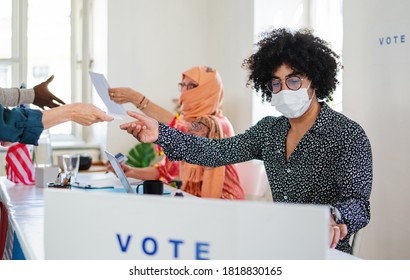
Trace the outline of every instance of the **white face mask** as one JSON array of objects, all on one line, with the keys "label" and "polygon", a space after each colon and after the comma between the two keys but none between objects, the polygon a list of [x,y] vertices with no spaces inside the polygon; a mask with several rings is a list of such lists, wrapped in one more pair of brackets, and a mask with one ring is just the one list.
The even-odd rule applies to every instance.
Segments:
[{"label": "white face mask", "polygon": [[271,105],[276,107],[276,109],[286,117],[289,118],[295,118],[299,117],[305,113],[309,107],[312,101],[313,97],[309,99],[307,88],[301,88],[295,91],[291,90],[282,90],[276,94],[272,94]]}]

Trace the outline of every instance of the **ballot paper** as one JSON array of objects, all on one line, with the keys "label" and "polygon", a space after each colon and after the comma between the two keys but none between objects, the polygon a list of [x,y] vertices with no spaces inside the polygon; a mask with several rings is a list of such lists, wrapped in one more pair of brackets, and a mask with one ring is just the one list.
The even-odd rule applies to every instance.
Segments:
[{"label": "ballot paper", "polygon": [[103,74],[98,73],[89,71],[90,76],[91,80],[96,90],[100,97],[103,101],[107,108],[107,114],[112,116],[116,119],[123,119],[124,116],[126,116],[126,111],[123,105],[115,103],[115,102],[110,99],[108,89],[109,91],[109,86],[108,82]]},{"label": "ballot paper", "polygon": [[[122,184],[118,178],[115,173],[109,172],[105,173],[101,172],[86,172],[84,173],[80,172],[77,177],[77,181],[72,187],[84,189],[124,189]],[[142,183],[144,181],[137,179],[131,178],[127,178],[130,185],[135,189],[135,186]]]}]

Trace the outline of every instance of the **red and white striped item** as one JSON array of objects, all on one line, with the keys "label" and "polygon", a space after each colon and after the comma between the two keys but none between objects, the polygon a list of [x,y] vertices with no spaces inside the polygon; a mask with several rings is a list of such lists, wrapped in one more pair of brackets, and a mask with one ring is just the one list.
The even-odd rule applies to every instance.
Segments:
[{"label": "red and white striped item", "polygon": [[15,183],[22,183],[27,185],[31,185],[35,183],[34,176],[34,169],[29,151],[26,144],[16,143],[8,148],[6,156],[7,168],[7,178],[11,181]]}]

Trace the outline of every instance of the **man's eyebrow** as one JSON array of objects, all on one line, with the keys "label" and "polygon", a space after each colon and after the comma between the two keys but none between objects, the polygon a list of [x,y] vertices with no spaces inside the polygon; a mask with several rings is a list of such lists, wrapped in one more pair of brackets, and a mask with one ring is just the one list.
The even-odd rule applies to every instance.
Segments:
[{"label": "man's eyebrow", "polygon": [[[292,77],[290,76],[295,76],[302,75],[302,73],[295,71],[291,72],[293,73],[288,74],[285,78]],[[280,78],[274,75],[272,75],[272,79],[277,78],[275,79],[279,79]]]}]

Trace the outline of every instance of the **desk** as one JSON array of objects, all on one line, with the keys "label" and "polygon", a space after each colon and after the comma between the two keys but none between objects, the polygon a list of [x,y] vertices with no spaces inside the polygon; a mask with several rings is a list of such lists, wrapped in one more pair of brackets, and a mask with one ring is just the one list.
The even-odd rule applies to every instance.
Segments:
[{"label": "desk", "polygon": [[[14,232],[13,243],[8,245],[6,249],[13,250],[12,259],[44,259],[44,189],[33,186],[28,186],[20,184],[15,185],[4,177],[0,177],[0,201],[4,203],[8,210],[9,222],[10,229]],[[79,182],[91,182],[94,180],[107,179],[112,178],[112,185],[121,189],[119,180],[111,173],[106,174],[104,173],[93,172],[91,173],[79,173],[78,178]],[[172,193],[166,196],[172,199],[179,199],[174,197],[176,189],[165,184],[165,189]],[[66,191],[86,192],[87,190],[74,188]],[[196,197],[184,192],[184,197],[197,199]],[[111,195],[122,195],[114,193]]]},{"label": "desk", "polygon": [[[9,222],[9,226],[14,233],[15,240],[11,246],[13,247],[13,259],[44,259],[44,189],[33,186],[15,185],[9,181],[4,177],[0,177],[0,200],[5,204],[8,209]],[[327,255],[327,259],[332,260],[336,260],[347,259],[352,260],[358,258],[333,249],[330,249]],[[81,180],[87,179],[91,181],[98,178],[101,178],[102,174],[92,173],[84,173],[79,175]],[[175,190],[173,187],[165,186],[171,193],[170,199],[181,199],[179,198],[174,198]],[[185,197],[195,199],[197,198],[189,194],[185,193]],[[69,191],[80,191],[84,192],[86,190],[76,189],[66,190]],[[116,186],[120,185],[118,180]]]},{"label": "desk", "polygon": [[[5,204],[8,209],[9,222],[8,227],[10,228],[8,238],[13,238],[12,243],[6,244],[6,250],[13,250],[12,255],[13,259],[44,259],[44,242],[43,238],[44,228],[44,210],[43,189],[33,186],[15,185],[3,177],[1,179],[0,200]],[[14,232],[14,236],[10,236],[10,232]]]}]

